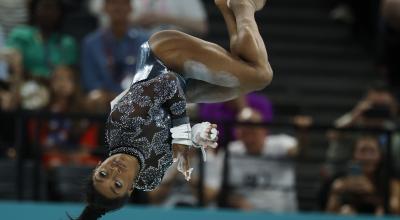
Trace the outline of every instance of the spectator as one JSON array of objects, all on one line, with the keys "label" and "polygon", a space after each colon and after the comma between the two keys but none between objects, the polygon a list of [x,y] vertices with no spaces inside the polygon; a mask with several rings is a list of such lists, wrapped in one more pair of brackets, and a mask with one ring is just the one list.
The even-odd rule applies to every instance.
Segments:
[{"label": "spectator", "polygon": [[81,92],[79,84],[77,80],[77,74],[71,67],[65,66],[58,66],[54,71],[50,83],[51,94],[51,98],[48,110],[55,113],[72,112],[82,112],[83,101],[81,96]]},{"label": "spectator", "polygon": [[[256,93],[252,93],[234,100],[223,103],[204,104],[200,104],[198,108],[198,117],[202,120],[219,122],[220,121],[235,121],[237,118],[237,114],[246,107],[255,108],[261,113],[263,122],[271,122],[273,118],[273,111],[272,104],[268,98],[264,95]],[[227,129],[222,123],[217,123],[220,132],[219,139],[219,143],[223,144],[228,141],[230,137],[225,135],[235,136],[233,134],[233,129]]]},{"label": "spectator", "polygon": [[[30,133],[32,141],[35,137],[35,130],[39,131],[38,143],[42,146],[43,154],[43,159],[46,167],[53,167],[62,164],[72,163],[90,165],[94,165],[98,162],[98,158],[91,156],[90,151],[95,149],[99,145],[98,136],[98,126],[85,120],[74,120],[57,117],[53,117],[49,119],[41,121],[33,120],[29,123]],[[81,95],[76,74],[70,67],[64,66],[58,66],[52,76],[50,84],[51,98],[48,107],[48,111],[54,113],[74,113],[84,111],[84,100]]]},{"label": "spectator", "polygon": [[[196,35],[206,35],[208,27],[207,22],[207,15],[201,0],[187,0],[183,1],[179,0],[131,0],[134,9],[133,13],[130,17],[130,22],[134,25],[144,28],[149,31],[153,32],[164,29],[173,29],[178,30]],[[90,5],[91,11],[95,14],[97,14],[103,26],[109,23],[108,19],[101,13],[101,6],[104,0],[91,0]]]},{"label": "spectator", "polygon": [[110,101],[125,88],[129,86],[131,81],[132,75],[136,68],[136,62],[141,43],[143,43],[148,39],[148,35],[140,30],[129,27],[129,15],[132,10],[132,6],[130,0],[105,0],[103,7],[104,11],[110,19],[110,24],[108,27],[99,29],[85,38],[82,50],[82,80],[85,90],[95,94],[94,96],[102,97],[105,101],[104,105],[108,106]]},{"label": "spectator", "polygon": [[[327,211],[336,213],[345,214],[366,213],[379,215],[383,213],[384,189],[386,188],[383,176],[383,168],[382,164],[383,160],[378,138],[371,136],[365,135],[358,138],[354,146],[353,157],[346,175],[335,180],[331,186],[326,209]],[[392,190],[390,201],[398,201],[398,193],[394,187],[397,183],[392,180]],[[391,209],[399,211],[398,203],[393,202]]]},{"label": "spectator", "polygon": [[[295,170],[289,160],[298,154],[298,143],[296,139],[288,135],[282,134],[276,135],[268,134],[267,128],[259,126],[257,127],[248,127],[248,125],[242,125],[237,128],[237,134],[238,140],[230,143],[228,147],[230,154],[228,164],[229,176],[228,183],[233,192],[229,192],[227,202],[229,206],[245,210],[259,210],[277,212],[292,212],[297,210],[297,202],[295,188]],[[245,108],[239,115],[239,121],[257,123],[262,122],[262,114],[253,109]]]},{"label": "spectator", "polygon": [[[16,109],[18,104],[19,99],[17,89],[18,82],[21,75],[20,66],[20,58],[19,54],[14,51],[6,49],[4,43],[4,36],[0,25],[0,113],[7,111],[12,111]],[[14,118],[6,114],[1,114],[0,137],[0,155],[8,154],[6,155],[11,158],[15,158],[16,152],[14,147],[15,137],[15,123]],[[11,69],[14,71],[11,78]],[[7,65],[7,61],[11,64],[12,65]]]},{"label": "spectator", "polygon": [[10,76],[8,68],[7,62],[10,58],[9,53],[6,49],[5,46],[4,37],[4,33],[1,25],[0,27],[0,110],[13,110],[12,103],[11,103],[13,98],[11,93],[9,90],[9,86]]},{"label": "spectator", "polygon": [[[397,101],[389,88],[385,85],[381,83],[377,83],[369,89],[366,95],[354,108],[351,112],[347,113],[335,121],[335,125],[340,128],[352,126],[359,127],[372,127],[386,129],[396,129],[396,122],[398,115],[398,105]],[[353,139],[353,137],[345,137],[336,132],[331,132],[330,139],[330,146],[328,150],[328,160],[335,161],[348,158],[347,156],[352,154],[348,149],[352,146],[346,147],[342,147],[349,143],[348,139]],[[400,170],[399,156],[400,148],[400,137],[398,133],[395,133],[392,137],[392,143],[394,143],[392,147],[393,153],[395,160],[394,167],[396,170]],[[385,134],[381,134],[379,137],[380,144],[386,146],[389,141],[389,137]]]},{"label": "spectator", "polygon": [[62,25],[64,13],[65,13],[63,4],[61,0],[32,0],[29,5],[30,15],[30,25],[17,27],[12,30],[7,40],[7,46],[15,49],[21,53],[23,62],[23,67],[27,77],[40,77],[48,79],[56,66],[61,65],[72,65],[76,64],[77,58],[77,50],[75,40],[69,36],[63,34],[59,31]]}]

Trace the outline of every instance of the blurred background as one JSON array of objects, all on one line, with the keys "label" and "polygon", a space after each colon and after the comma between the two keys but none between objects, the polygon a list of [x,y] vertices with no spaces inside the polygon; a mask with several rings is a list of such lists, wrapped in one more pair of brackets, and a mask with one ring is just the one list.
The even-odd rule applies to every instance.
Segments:
[{"label": "blurred background", "polygon": [[[131,199],[133,205],[157,207],[190,207],[201,211],[225,209],[267,213],[297,213],[312,212],[349,215],[400,215],[400,140],[398,103],[400,99],[400,0],[268,0],[265,8],[256,14],[259,27],[266,44],[275,77],[271,85],[263,90],[225,103],[187,105],[193,122],[207,120],[218,124],[221,135],[218,148],[208,152],[208,163],[202,163],[198,152],[192,152],[193,179],[187,184],[174,166],[170,168],[160,187],[149,193],[137,191]],[[0,0],[0,200],[5,204],[12,201],[47,202],[61,206],[65,202],[83,202],[86,180],[91,171],[106,154],[107,148],[104,137],[104,127],[109,108],[109,102],[129,85],[135,70],[138,48],[155,31],[169,29],[180,30],[229,48],[229,39],[223,18],[211,0]]]}]

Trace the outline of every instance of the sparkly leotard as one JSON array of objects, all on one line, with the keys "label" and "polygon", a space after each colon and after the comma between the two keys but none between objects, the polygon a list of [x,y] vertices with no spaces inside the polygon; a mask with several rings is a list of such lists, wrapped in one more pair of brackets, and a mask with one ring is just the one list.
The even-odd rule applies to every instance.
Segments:
[{"label": "sparkly leotard", "polygon": [[146,191],[152,190],[159,185],[166,171],[172,163],[172,151],[170,129],[171,127],[189,123],[185,108],[186,102],[184,91],[185,82],[179,75],[168,70],[152,53],[148,44],[146,42],[142,47],[138,67],[132,85],[113,101],[111,112],[108,118],[107,123],[106,137],[109,147],[109,156],[119,153],[123,153],[135,156],[139,160],[140,166],[140,171],[136,181],[136,188]]}]

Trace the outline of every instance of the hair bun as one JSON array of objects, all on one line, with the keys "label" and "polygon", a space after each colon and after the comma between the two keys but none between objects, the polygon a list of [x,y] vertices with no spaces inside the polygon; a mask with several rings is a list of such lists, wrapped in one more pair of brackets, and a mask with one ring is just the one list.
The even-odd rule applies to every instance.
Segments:
[{"label": "hair bun", "polygon": [[78,219],[79,220],[96,220],[103,216],[106,212],[106,210],[101,208],[97,208],[89,205],[88,207],[87,205]]}]

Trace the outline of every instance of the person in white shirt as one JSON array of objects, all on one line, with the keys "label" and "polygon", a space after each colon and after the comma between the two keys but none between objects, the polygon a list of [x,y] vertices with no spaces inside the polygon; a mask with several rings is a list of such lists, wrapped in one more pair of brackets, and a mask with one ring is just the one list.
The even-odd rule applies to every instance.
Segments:
[{"label": "person in white shirt", "polygon": [[[228,184],[232,189],[227,201],[229,206],[245,210],[258,210],[276,212],[293,212],[297,210],[297,201],[295,189],[295,169],[290,159],[298,154],[298,143],[295,138],[285,134],[273,135],[268,133],[267,128],[244,125],[240,125],[237,129],[237,141],[231,142],[228,146],[229,153],[228,165],[229,167]],[[259,123],[263,121],[260,113],[253,109],[245,108],[238,116],[239,121],[244,122]]]}]

